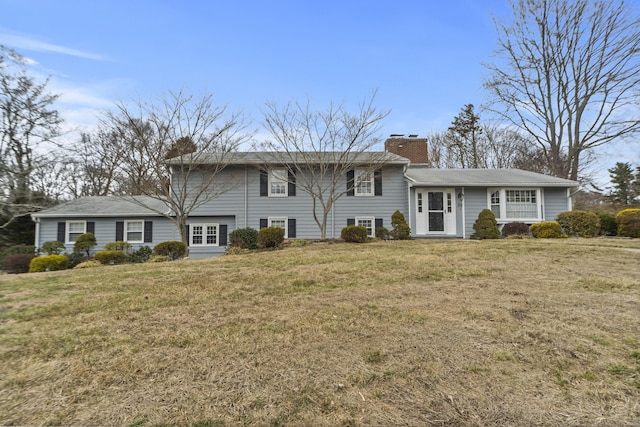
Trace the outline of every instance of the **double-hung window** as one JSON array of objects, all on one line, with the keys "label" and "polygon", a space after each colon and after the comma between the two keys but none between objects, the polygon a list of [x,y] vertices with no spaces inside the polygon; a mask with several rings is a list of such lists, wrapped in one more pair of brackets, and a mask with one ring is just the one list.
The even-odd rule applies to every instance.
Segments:
[{"label": "double-hung window", "polygon": [[498,220],[503,222],[508,221],[523,220],[538,221],[542,219],[542,209],[540,197],[540,191],[537,189],[490,189],[488,192],[488,200],[490,208]]},{"label": "double-hung window", "polygon": [[360,169],[356,169],[354,173],[355,182],[355,186],[354,190],[355,196],[374,196],[374,185],[373,172],[366,170]]},{"label": "double-hung window", "polygon": [[218,246],[218,224],[190,224],[190,232],[189,241],[191,246]]},{"label": "double-hung window", "polygon": [[67,234],[66,239],[66,243],[75,243],[79,236],[86,233],[86,221],[67,221],[66,226]]},{"label": "double-hung window", "polygon": [[130,243],[143,243],[143,239],[144,221],[125,221],[124,229],[125,233],[125,240]]},{"label": "double-hung window", "polygon": [[285,169],[274,169],[269,171],[268,180],[269,196],[274,197],[288,197],[288,171]]},{"label": "double-hung window", "polygon": [[355,220],[355,225],[365,227],[367,230],[367,235],[370,237],[374,237],[375,233],[375,218],[371,217],[356,217]]}]

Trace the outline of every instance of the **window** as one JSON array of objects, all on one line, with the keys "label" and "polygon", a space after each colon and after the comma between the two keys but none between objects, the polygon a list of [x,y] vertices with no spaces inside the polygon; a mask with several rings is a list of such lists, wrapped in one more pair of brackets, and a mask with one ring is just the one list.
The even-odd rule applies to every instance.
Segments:
[{"label": "window", "polygon": [[355,225],[365,227],[367,230],[367,235],[371,237],[374,237],[375,231],[374,227],[375,221],[376,220],[372,217],[357,217],[355,220]]},{"label": "window", "polygon": [[125,221],[125,241],[133,243],[143,243],[143,228],[144,224],[143,221]]},{"label": "window", "polygon": [[269,196],[278,197],[287,197],[288,181],[288,174],[287,170],[283,169],[276,169],[270,171],[268,176],[269,188]]},{"label": "window", "polygon": [[355,196],[373,196],[374,193],[373,188],[374,187],[373,174],[371,171],[365,170],[355,170]]},{"label": "window", "polygon": [[190,246],[218,246],[218,224],[190,224]]},{"label": "window", "polygon": [[268,226],[271,227],[278,227],[284,229],[285,233],[285,238],[288,238],[288,234],[287,229],[288,219],[284,217],[279,217],[277,218],[268,218]]},{"label": "window", "polygon": [[66,224],[67,235],[66,238],[66,243],[72,243],[76,242],[77,238],[81,235],[86,233],[86,221],[68,221]]},{"label": "window", "polygon": [[491,210],[497,218],[503,221],[520,220],[540,220],[542,209],[538,195],[538,190],[534,189],[491,189],[488,193],[489,205]]}]

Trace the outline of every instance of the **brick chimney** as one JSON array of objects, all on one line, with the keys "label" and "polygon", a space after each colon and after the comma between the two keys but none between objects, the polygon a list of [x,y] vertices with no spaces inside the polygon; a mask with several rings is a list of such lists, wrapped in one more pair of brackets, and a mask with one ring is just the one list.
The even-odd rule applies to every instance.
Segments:
[{"label": "brick chimney", "polygon": [[391,134],[389,138],[385,142],[385,150],[387,151],[409,159],[413,163],[428,163],[428,153],[427,138],[418,138],[418,134],[411,134],[407,137],[403,134]]}]

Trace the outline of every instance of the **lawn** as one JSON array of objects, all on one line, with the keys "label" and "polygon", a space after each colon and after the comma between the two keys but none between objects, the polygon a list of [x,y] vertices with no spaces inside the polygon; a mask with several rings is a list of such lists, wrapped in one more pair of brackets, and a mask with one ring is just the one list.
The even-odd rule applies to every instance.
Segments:
[{"label": "lawn", "polygon": [[565,239],[561,240],[431,241],[376,242],[365,244],[317,244],[283,250],[168,263],[103,267],[93,269],[0,277],[0,425],[236,426],[240,425],[275,426],[479,426],[496,425],[637,426],[640,422],[640,240]]}]

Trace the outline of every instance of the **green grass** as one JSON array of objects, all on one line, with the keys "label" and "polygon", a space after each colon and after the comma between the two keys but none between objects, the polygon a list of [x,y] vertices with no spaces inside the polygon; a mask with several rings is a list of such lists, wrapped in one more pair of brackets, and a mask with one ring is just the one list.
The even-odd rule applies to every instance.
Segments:
[{"label": "green grass", "polygon": [[318,244],[208,259],[0,277],[0,424],[51,425],[211,426],[262,425],[294,426],[435,425],[634,425],[640,417],[640,315],[639,240],[573,239],[546,241],[528,239],[488,241],[412,241],[360,244]]}]

